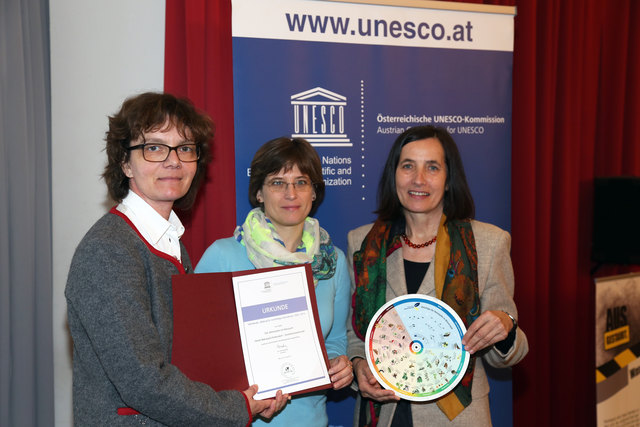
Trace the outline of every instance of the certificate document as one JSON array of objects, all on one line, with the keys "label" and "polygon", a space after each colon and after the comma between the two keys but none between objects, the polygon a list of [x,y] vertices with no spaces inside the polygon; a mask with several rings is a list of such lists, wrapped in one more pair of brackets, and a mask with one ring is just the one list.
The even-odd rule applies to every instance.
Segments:
[{"label": "certificate document", "polygon": [[247,377],[249,384],[258,384],[259,389],[255,399],[273,398],[278,390],[287,393],[310,389],[327,388],[331,383],[328,372],[326,353],[320,341],[322,337],[314,312],[315,304],[315,295],[309,294],[314,285],[309,286],[308,280],[312,280],[309,266],[300,266],[279,268],[268,271],[233,276],[233,287],[240,334]]}]

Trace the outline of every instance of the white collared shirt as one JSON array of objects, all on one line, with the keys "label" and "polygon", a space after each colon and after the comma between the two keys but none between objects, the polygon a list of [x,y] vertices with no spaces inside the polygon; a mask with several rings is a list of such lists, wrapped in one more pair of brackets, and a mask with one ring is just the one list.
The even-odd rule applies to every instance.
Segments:
[{"label": "white collared shirt", "polygon": [[152,247],[181,261],[181,253],[179,240],[184,233],[185,229],[177,215],[172,210],[168,221],[164,218],[135,192],[130,190],[128,194],[117,207],[117,210],[125,214]]}]

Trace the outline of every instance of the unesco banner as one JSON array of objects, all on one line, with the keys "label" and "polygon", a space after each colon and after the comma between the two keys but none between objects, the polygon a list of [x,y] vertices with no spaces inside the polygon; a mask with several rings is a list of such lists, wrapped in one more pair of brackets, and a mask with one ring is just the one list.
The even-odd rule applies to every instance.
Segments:
[{"label": "unesco banner", "polygon": [[[476,205],[476,218],[510,230],[511,102],[514,7],[428,2],[434,9],[326,1],[284,0],[256,1],[233,0],[232,26],[233,47],[237,220],[241,224],[250,208],[247,196],[251,158],[265,141],[281,136],[304,137],[315,147],[321,158],[327,195],[316,216],[337,246],[346,251],[346,235],[349,230],[374,220],[377,184],[389,150],[396,137],[408,127],[428,124],[445,127],[458,143]],[[511,402],[511,381],[492,382],[492,396],[504,402]],[[505,424],[494,417],[496,425],[511,425],[510,405],[503,405]]]}]

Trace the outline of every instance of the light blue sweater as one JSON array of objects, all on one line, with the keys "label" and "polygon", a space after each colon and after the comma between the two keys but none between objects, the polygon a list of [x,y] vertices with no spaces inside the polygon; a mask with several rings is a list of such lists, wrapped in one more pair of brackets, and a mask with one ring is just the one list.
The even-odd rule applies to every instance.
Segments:
[{"label": "light blue sweater", "polygon": [[[336,248],[338,259],[335,275],[331,278],[326,280],[320,280],[315,289],[321,327],[329,360],[346,353],[346,334],[347,320],[350,302],[350,280],[345,255],[340,249]],[[328,419],[326,408],[326,396],[324,392],[316,392],[309,394],[294,396],[281,412],[268,422],[258,419],[253,424],[260,426],[290,426],[294,425],[317,426],[328,426]],[[231,237],[214,242],[205,252],[195,270],[196,273],[240,271],[256,268],[249,260],[244,246]]]}]

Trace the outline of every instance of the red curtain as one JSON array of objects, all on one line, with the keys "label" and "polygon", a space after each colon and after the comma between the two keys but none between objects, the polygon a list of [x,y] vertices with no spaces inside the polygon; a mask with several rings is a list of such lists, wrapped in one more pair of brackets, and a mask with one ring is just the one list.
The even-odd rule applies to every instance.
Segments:
[{"label": "red curtain", "polygon": [[[516,426],[595,426],[594,290],[590,259],[592,229],[593,177],[612,175],[640,175],[640,136],[638,129],[640,99],[638,91],[639,34],[633,23],[640,19],[640,9],[637,1],[577,0],[517,1],[516,34],[514,57],[512,171],[512,208],[513,260],[517,281],[516,300],[520,313],[520,321],[528,335],[531,353],[514,371],[514,416]],[[600,270],[599,275],[623,272],[625,268],[615,269]]]},{"label": "red curtain", "polygon": [[[514,369],[514,426],[595,426],[594,307],[590,257],[593,178],[597,176],[640,175],[640,36],[637,24],[640,20],[640,2],[633,0],[485,0],[466,0],[477,3],[516,5],[513,89],[512,200],[513,263],[516,275],[516,296],[521,324],[529,339],[531,350],[523,362]],[[184,240],[195,263],[213,239],[230,235],[235,225],[235,215],[230,0],[216,2],[167,0],[167,25],[165,90],[189,97],[212,116],[217,125],[215,148],[216,159],[210,169],[209,179],[190,217],[185,218],[187,230]],[[626,267],[607,267],[597,273],[602,276],[639,269]]]},{"label": "red curtain", "polygon": [[212,118],[216,127],[213,148],[213,160],[209,167],[207,178],[191,211],[179,213],[187,230],[182,239],[188,249],[194,267],[204,251],[214,240],[232,235],[236,224],[233,98],[231,30],[231,0],[219,1],[197,0],[166,0],[165,64],[164,88],[168,92],[190,98],[198,108],[207,112]]}]

